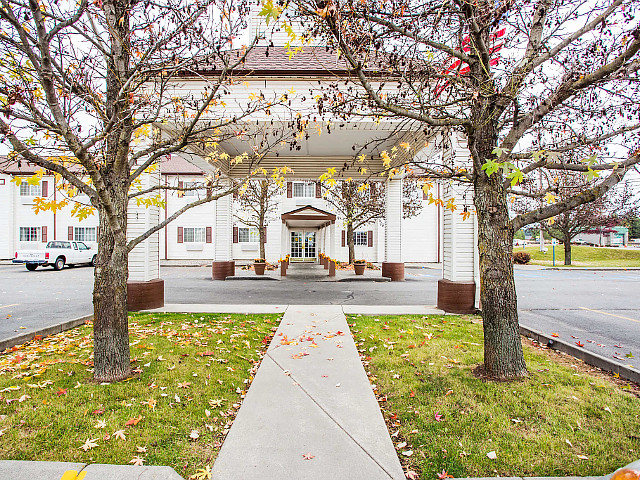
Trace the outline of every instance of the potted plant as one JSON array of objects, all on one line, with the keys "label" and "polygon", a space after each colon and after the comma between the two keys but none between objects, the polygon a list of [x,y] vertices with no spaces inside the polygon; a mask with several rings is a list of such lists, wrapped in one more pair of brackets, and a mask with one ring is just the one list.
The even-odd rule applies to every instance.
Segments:
[{"label": "potted plant", "polygon": [[355,273],[357,275],[363,275],[366,267],[366,260],[362,259],[358,259],[353,261]]},{"label": "potted plant", "polygon": [[266,266],[266,260],[263,258],[256,258],[258,259],[254,259],[254,264],[253,264],[256,275],[264,275],[265,270]]}]

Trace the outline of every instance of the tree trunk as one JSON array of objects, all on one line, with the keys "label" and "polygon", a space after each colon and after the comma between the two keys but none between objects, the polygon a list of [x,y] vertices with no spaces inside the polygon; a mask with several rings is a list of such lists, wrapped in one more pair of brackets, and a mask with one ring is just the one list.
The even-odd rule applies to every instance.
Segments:
[{"label": "tree trunk", "polygon": [[352,264],[355,259],[354,231],[352,223],[348,223],[347,226],[346,238],[348,247],[349,264]]},{"label": "tree trunk", "polygon": [[259,238],[260,258],[261,258],[266,260],[265,247],[265,240],[264,242],[265,237],[264,233],[265,233],[266,228],[263,224],[259,229]]},{"label": "tree trunk", "polygon": [[571,243],[570,238],[565,237],[564,241],[563,239],[564,245],[564,265],[571,265]]},{"label": "tree trunk", "polygon": [[510,220],[502,176],[496,173],[489,177],[476,166],[483,163],[480,159],[491,158],[496,138],[489,132],[479,131],[480,141],[473,144],[470,138],[470,147],[475,155],[474,198],[478,219],[478,238],[481,300],[484,336],[484,372],[491,377],[500,380],[519,378],[527,375],[519,329],[516,292],[512,256],[514,231]]},{"label": "tree trunk", "polygon": [[[128,325],[127,292],[128,264],[128,255],[126,241],[126,234],[114,236],[108,223],[106,214],[101,210],[97,260],[94,275],[93,305],[94,309],[94,377],[96,381],[103,382],[120,381],[131,375]],[[127,190],[112,188],[111,193],[112,198],[119,211],[118,219],[127,220]]]}]

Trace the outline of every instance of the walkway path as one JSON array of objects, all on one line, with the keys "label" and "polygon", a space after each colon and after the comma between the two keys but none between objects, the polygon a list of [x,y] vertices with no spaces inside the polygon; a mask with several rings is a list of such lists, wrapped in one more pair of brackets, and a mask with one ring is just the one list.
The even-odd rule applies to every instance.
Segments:
[{"label": "walkway path", "polygon": [[340,306],[289,306],[213,467],[214,479],[315,479],[338,478],[361,479],[405,479],[404,475],[376,400],[361,362],[344,315]]}]

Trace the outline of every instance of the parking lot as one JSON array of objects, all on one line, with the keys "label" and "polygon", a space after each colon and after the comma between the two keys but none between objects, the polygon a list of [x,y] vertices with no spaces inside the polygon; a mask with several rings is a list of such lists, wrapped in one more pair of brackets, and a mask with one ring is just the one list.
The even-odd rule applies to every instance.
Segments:
[{"label": "parking lot", "polygon": [[[556,333],[565,341],[582,343],[585,349],[636,367],[640,366],[640,289],[640,271],[537,270],[531,269],[516,269],[516,278],[521,323],[546,333]],[[433,268],[406,268],[406,282],[377,283],[364,282],[272,281],[238,280],[222,282],[211,281],[210,267],[163,267],[162,274],[165,284],[165,303],[264,304],[338,304],[361,305],[432,305],[436,303],[437,281],[441,276],[440,270]],[[0,338],[6,338],[92,313],[91,295],[94,269],[85,267],[66,268],[58,273],[49,268],[28,272],[22,265],[0,265]]]}]

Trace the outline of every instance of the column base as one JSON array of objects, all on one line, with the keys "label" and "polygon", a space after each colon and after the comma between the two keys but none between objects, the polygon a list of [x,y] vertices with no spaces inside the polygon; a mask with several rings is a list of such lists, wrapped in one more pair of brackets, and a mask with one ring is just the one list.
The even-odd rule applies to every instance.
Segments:
[{"label": "column base", "polygon": [[387,277],[391,279],[391,281],[404,281],[405,276],[404,273],[404,262],[382,262],[382,276]]},{"label": "column base", "polygon": [[127,305],[129,311],[137,311],[164,307],[164,280],[158,278],[148,281],[127,281]]},{"label": "column base", "polygon": [[212,280],[225,280],[227,277],[235,275],[235,261],[213,261],[212,264]]},{"label": "column base", "polygon": [[475,293],[476,289],[474,281],[462,282],[455,282],[445,279],[438,280],[437,303],[437,307],[442,310],[449,313],[467,314],[476,313],[475,302]]}]

